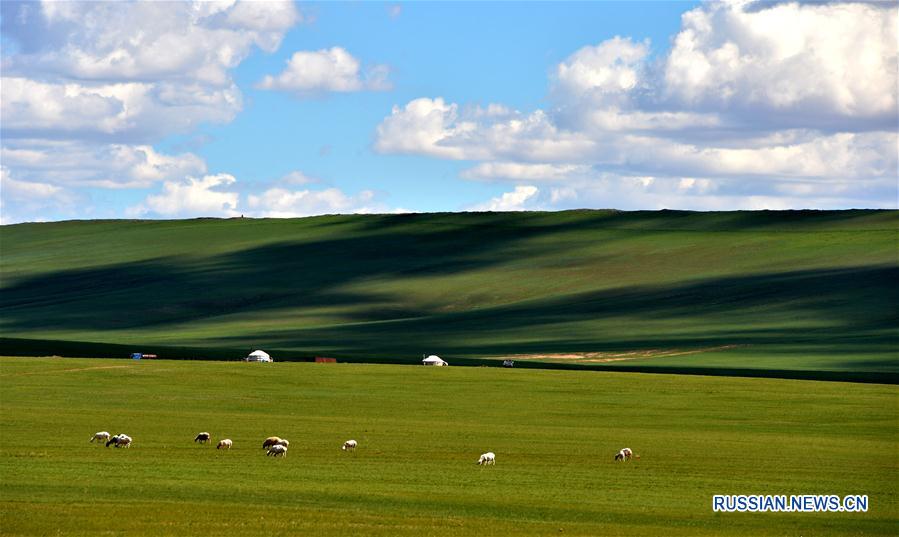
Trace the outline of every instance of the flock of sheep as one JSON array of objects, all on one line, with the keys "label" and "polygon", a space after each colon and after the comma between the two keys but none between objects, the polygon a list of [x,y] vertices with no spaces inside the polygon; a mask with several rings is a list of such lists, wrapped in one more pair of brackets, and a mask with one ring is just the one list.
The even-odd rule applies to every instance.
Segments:
[{"label": "flock of sheep", "polygon": [[117,448],[129,448],[132,442],[131,437],[122,433],[112,436],[107,431],[102,431],[94,434],[90,441],[92,442],[96,441],[105,442],[106,447],[113,445]]},{"label": "flock of sheep", "polygon": [[[105,442],[106,447],[112,445],[117,448],[129,448],[132,442],[132,438],[122,433],[112,436],[108,431],[101,431],[94,434],[90,440],[91,443],[96,442]],[[262,446],[266,451],[267,456],[286,456],[289,444],[289,441],[276,436],[272,436],[264,440]],[[201,432],[195,437],[194,442],[203,444],[208,443],[211,439],[211,434],[207,432]],[[343,451],[354,451],[358,444],[356,440],[350,440],[345,441],[341,448]],[[219,441],[217,445],[217,449],[230,449],[233,444],[233,440],[225,438]]]},{"label": "flock of sheep", "polygon": [[[113,445],[117,448],[129,448],[132,442],[132,438],[122,433],[112,436],[106,430],[94,434],[89,442],[105,442],[106,447]],[[275,457],[280,456],[285,458],[290,442],[277,436],[273,436],[265,439],[261,447],[266,450],[266,455]],[[630,461],[632,457],[639,459],[640,455],[634,455],[630,448],[623,448],[614,457],[614,461]],[[477,465],[495,465],[495,452],[486,452],[479,457]],[[211,434],[207,432],[199,432],[193,442],[205,444],[211,440]],[[357,441],[352,439],[345,442],[340,449],[346,451],[354,451],[358,445]],[[233,444],[232,440],[227,438],[219,441],[216,449],[230,449]]]}]

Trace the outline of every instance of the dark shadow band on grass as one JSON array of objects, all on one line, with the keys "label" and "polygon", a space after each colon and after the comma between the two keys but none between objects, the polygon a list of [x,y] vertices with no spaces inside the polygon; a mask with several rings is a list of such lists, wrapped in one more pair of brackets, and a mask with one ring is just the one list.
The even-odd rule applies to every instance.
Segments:
[{"label": "dark shadow band on grass", "polygon": [[[515,369],[528,369],[641,373],[656,374],[737,377],[884,384],[899,385],[899,372],[765,369],[744,368],[675,366],[633,366],[526,361],[515,362]],[[152,345],[143,346],[71,341],[63,341],[9,338],[0,338],[0,356],[39,356],[86,357],[116,359],[128,359],[133,352],[154,353],[161,359],[220,361],[238,361],[249,352],[245,349],[179,347]],[[342,356],[330,356],[339,362],[405,365],[419,365],[418,358],[357,358]],[[502,367],[502,359],[453,358],[452,366],[475,367]],[[314,362],[315,356],[298,356],[296,351],[268,349],[278,362]]]}]

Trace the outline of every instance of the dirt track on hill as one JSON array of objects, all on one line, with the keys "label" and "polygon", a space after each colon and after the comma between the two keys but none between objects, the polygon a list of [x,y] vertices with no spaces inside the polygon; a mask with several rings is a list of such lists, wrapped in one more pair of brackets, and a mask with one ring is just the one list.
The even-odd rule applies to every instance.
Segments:
[{"label": "dirt track on hill", "polygon": [[502,356],[502,358],[517,360],[544,360],[575,361],[583,363],[603,363],[651,358],[678,356],[726,350],[738,347],[738,345],[726,345],[714,347],[687,350],[679,349],[653,349],[624,352],[599,352],[565,353],[523,354]]},{"label": "dirt track on hill", "polygon": [[52,369],[36,372],[17,373],[9,374],[0,374],[0,378],[20,376],[39,375],[46,375],[58,373],[73,372],[95,370],[125,368],[130,367],[130,365],[111,365],[109,366],[98,366],[82,368],[60,369]]}]

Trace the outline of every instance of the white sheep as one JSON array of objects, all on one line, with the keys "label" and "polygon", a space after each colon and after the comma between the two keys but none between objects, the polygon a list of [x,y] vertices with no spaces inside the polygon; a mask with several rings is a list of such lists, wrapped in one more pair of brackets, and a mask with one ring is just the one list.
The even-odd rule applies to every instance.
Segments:
[{"label": "white sheep", "polygon": [[92,443],[95,441],[102,442],[106,442],[111,436],[109,432],[105,431],[101,431],[94,434],[90,441]]},{"label": "white sheep", "polygon": [[127,435],[120,433],[110,438],[106,443],[106,447],[112,444],[117,448],[129,448],[132,442],[132,438]]},{"label": "white sheep", "polygon": [[639,456],[634,456],[633,451],[629,448],[623,448],[615,455],[614,460],[617,461],[628,461],[632,458],[639,458]]},{"label": "white sheep", "polygon": [[343,445],[341,449],[345,451],[354,451],[357,446],[357,442],[354,440],[347,440]]},{"label": "white sheep", "polygon": [[232,446],[232,440],[230,439],[223,439],[218,443],[217,448],[218,449],[224,449],[229,450]]},{"label": "white sheep", "polygon": [[276,445],[280,442],[282,441],[281,437],[273,436],[266,439],[265,439],[262,445],[263,449],[269,448],[271,446]]},{"label": "white sheep", "polygon": [[197,442],[202,443],[206,443],[210,441],[211,437],[210,433],[206,432],[201,432],[195,437],[194,441]]},{"label": "white sheep", "polygon": [[495,465],[495,454],[492,452],[487,452],[482,454],[479,459],[477,463],[479,465]]},{"label": "white sheep", "polygon": [[280,456],[285,457],[288,449],[285,445],[276,444],[268,448],[267,452],[267,456],[276,456],[274,457]]}]

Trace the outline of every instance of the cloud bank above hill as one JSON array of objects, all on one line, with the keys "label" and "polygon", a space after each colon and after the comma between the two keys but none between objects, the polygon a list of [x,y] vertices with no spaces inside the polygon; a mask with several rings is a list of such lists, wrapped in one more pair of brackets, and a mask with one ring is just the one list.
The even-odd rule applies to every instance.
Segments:
[{"label": "cloud bank above hill", "polygon": [[549,83],[550,108],[521,112],[496,103],[486,107],[448,102],[441,98],[422,97],[395,107],[376,129],[374,148],[381,153],[401,153],[477,162],[461,174],[464,179],[512,183],[513,191],[478,207],[557,208],[592,206],[705,209],[732,208],[895,207],[897,202],[897,32],[899,13],[891,4],[761,4],[734,2],[705,4],[682,15],[682,24],[668,53],[652,60],[650,43],[619,36],[576,51],[554,68]]},{"label": "cloud bank above hill", "polygon": [[[151,146],[168,135],[191,132],[203,123],[230,123],[243,108],[243,95],[230,74],[255,48],[270,53],[278,48],[287,30],[303,20],[300,12],[291,1],[243,2],[2,2],[2,28],[5,46],[0,84],[0,113],[2,124],[4,222],[26,218],[47,207],[72,216],[88,216],[91,208],[85,188],[104,189],[145,188],[205,173],[207,164],[194,153],[166,154]],[[35,194],[31,203],[20,203],[25,191]]]},{"label": "cloud bank above hill", "polygon": [[[289,32],[315,18],[290,1],[138,2],[2,2],[2,77],[0,89],[0,222],[92,217],[297,216],[338,212],[392,212],[383,183],[414,209],[516,210],[614,207],[622,209],[745,209],[898,207],[897,32],[899,13],[894,4],[871,2],[782,3],[741,1],[706,3],[685,13],[669,44],[623,35],[573,48],[547,70],[544,105],[519,110],[507,104],[444,98],[432,72],[392,49],[409,41],[384,39],[383,26],[371,32],[332,19],[324,41]],[[387,6],[379,10],[392,29],[422,14]],[[238,173],[233,154],[254,145],[258,159]],[[479,73],[471,59],[459,62],[459,85]],[[496,100],[513,99],[517,88],[500,81]],[[367,51],[385,55],[391,67],[354,56]],[[293,134],[308,147],[328,147],[318,155],[290,146]],[[328,100],[300,101],[335,94],[344,110],[327,109]],[[228,132],[231,154],[213,147],[221,132]],[[424,158],[386,159],[383,154],[417,155]],[[394,177],[431,179],[399,185]],[[326,178],[314,179],[297,170],[277,179],[296,167]],[[497,42],[474,35],[485,48]],[[306,106],[306,118],[289,114]],[[384,47],[363,48],[374,39]],[[405,96],[393,103],[392,89]],[[413,53],[432,59],[424,49]]]}]

